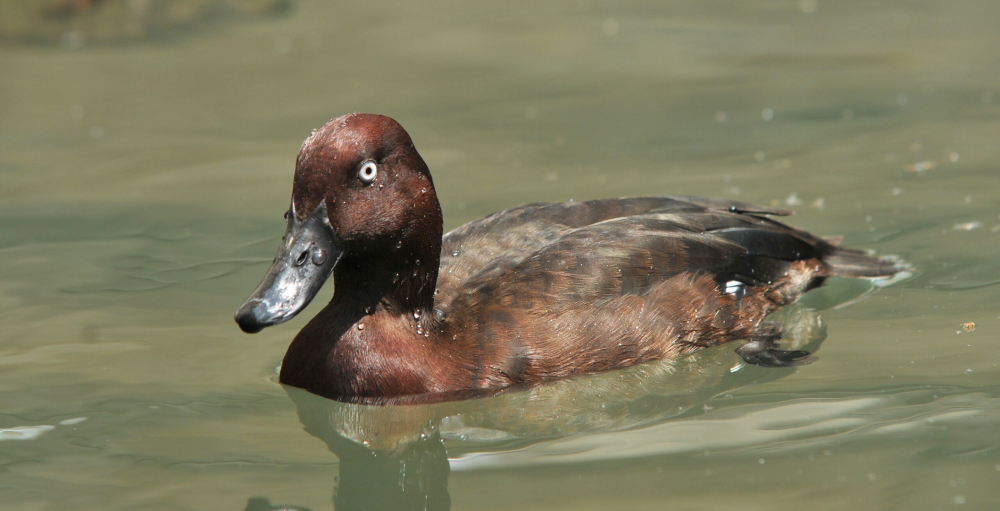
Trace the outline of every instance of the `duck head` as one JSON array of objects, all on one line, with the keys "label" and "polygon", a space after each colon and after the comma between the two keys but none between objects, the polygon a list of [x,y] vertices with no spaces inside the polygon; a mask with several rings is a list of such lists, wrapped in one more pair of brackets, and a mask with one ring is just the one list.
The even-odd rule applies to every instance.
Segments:
[{"label": "duck head", "polygon": [[286,215],[287,228],[277,255],[263,280],[236,313],[235,318],[243,332],[253,333],[291,319],[308,305],[329,277],[334,273],[335,297],[348,295],[366,309],[385,302],[402,309],[419,309],[432,307],[442,233],[441,212],[429,171],[404,129],[392,118],[370,114],[352,114],[332,120],[312,133],[304,142],[297,156],[291,205]]}]

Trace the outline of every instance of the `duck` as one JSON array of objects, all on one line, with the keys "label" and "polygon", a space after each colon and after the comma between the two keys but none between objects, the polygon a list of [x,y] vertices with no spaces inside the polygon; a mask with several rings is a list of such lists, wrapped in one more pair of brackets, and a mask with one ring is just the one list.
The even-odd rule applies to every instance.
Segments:
[{"label": "duck", "polygon": [[746,362],[769,367],[800,365],[812,360],[808,352],[778,349],[782,325],[764,318],[832,277],[882,279],[902,271],[899,263],[840,246],[839,239],[819,237],[776,221],[790,211],[729,200],[683,196],[635,197],[521,205],[475,220],[444,234],[442,212],[429,169],[400,123],[383,115],[354,113],[336,118],[310,133],[297,155],[285,235],[265,277],[234,315],[239,328],[250,334],[289,320],[305,309],[331,275],[335,285],[331,301],[295,335],[280,365],[279,382],[330,398],[344,400],[429,394],[458,395],[529,386],[552,380],[666,359],[739,340],[746,341],[736,350]]}]

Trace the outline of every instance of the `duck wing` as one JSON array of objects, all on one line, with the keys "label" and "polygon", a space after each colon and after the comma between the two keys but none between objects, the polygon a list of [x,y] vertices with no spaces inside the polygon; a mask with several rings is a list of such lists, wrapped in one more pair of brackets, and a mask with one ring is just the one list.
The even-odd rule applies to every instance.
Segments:
[{"label": "duck wing", "polygon": [[733,280],[752,286],[774,283],[788,278],[790,264],[804,260],[815,266],[807,282],[796,283],[797,292],[774,299],[781,305],[830,276],[877,277],[892,275],[901,269],[898,265],[832,243],[766,217],[791,214],[784,210],[762,207],[734,201],[679,196],[594,200],[579,203],[533,204],[507,210],[460,227],[444,237],[438,304],[444,309],[460,297],[465,306],[476,308],[477,302],[492,301],[545,310],[582,302],[596,304],[625,295],[643,295],[664,281],[681,274],[710,275],[722,289]]},{"label": "duck wing", "polygon": [[[626,264],[621,268],[627,276],[627,269],[643,260],[663,259],[656,253],[682,255],[690,248],[683,244],[684,235],[728,228],[744,228],[755,226],[764,230],[791,230],[781,224],[761,218],[756,215],[788,215],[788,211],[751,205],[742,202],[682,196],[668,196],[597,200],[581,202],[528,204],[499,212],[461,226],[444,236],[436,302],[444,308],[459,294],[468,291],[472,282],[488,282],[515,270],[523,278],[529,278],[537,272],[570,264],[564,258],[572,254],[584,258],[576,263],[577,274],[598,272],[601,267],[610,268],[616,264]],[[732,259],[739,250],[736,245],[716,242],[717,248],[728,247],[703,260]],[[727,236],[752,240],[754,235],[734,231]],[[625,277],[624,289],[639,289],[647,287],[632,285],[632,279]],[[807,234],[793,231],[804,236],[801,241],[807,245],[816,240]],[[773,247],[761,242],[759,249],[775,251]],[[691,253],[688,259],[700,260],[699,254]],[[675,260],[673,266],[684,265],[685,261]],[[642,276],[646,281],[653,276]]]}]

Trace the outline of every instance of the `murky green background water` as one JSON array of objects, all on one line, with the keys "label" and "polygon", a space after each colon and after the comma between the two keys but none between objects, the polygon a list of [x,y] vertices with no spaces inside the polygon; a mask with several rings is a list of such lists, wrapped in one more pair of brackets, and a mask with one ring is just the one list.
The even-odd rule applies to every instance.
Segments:
[{"label": "murky green background water", "polygon": [[[138,42],[87,46],[74,50],[42,45],[0,45],[0,507],[15,509],[270,509],[269,503],[313,509],[419,508],[496,509],[993,509],[1000,498],[1000,276],[1000,52],[1000,4],[990,1],[768,1],[692,2],[506,2],[489,8],[450,2],[301,2],[279,18],[209,23]],[[318,303],[289,324],[247,337],[233,324],[232,313],[261,278],[281,236],[296,151],[311,128],[350,110],[388,114],[406,126],[434,173],[448,228],[520,202],[653,194],[693,194],[788,205],[801,212],[789,222],[822,234],[845,234],[847,244],[903,257],[917,268],[914,277],[842,306],[868,288],[836,280],[786,315],[801,342],[822,343],[818,362],[789,372],[740,366],[730,346],[676,362],[581,379],[489,399],[438,406],[371,408],[333,403],[275,384],[275,369],[295,332],[318,310]]]}]

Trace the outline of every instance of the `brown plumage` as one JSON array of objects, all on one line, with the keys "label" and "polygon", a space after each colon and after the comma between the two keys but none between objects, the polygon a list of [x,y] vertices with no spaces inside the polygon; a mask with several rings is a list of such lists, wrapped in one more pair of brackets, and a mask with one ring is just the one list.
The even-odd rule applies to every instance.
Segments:
[{"label": "brown plumage", "polygon": [[[306,140],[297,160],[293,193],[295,221],[303,221],[325,203],[330,230],[343,254],[334,271],[334,298],[294,339],[283,361],[280,381],[331,397],[385,396],[495,388],[618,368],[669,357],[738,339],[773,339],[781,330],[761,321],[769,312],[794,300],[829,276],[882,277],[900,270],[895,264],[846,249],[768,218],[789,213],[732,201],[687,197],[645,197],[520,206],[476,220],[442,236],[441,212],[429,171],[402,127],[387,117],[359,113],[330,121]],[[366,161],[377,164],[377,177],[370,183],[358,177]],[[776,362],[794,363],[800,354]]]}]

